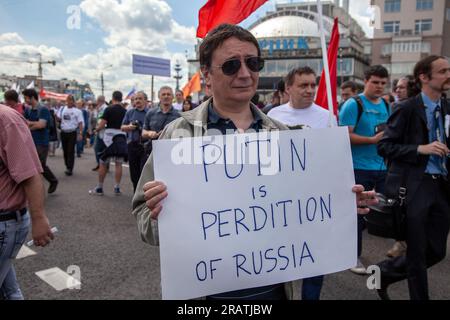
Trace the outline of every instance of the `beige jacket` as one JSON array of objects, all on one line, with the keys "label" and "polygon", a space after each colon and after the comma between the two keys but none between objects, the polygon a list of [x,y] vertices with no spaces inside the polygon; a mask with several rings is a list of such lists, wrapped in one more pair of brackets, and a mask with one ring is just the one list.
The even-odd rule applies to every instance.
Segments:
[{"label": "beige jacket", "polygon": [[[143,241],[155,246],[159,246],[157,226],[157,223],[150,218],[150,211],[146,204],[144,197],[143,188],[144,184],[150,181],[154,180],[153,155],[151,154],[144,167],[132,202],[133,214],[136,218],[139,232]],[[210,99],[193,110],[188,112],[181,113],[181,117],[175,120],[166,126],[158,139],[169,139],[183,137],[196,137],[204,135],[207,130],[208,107],[212,99]],[[280,130],[287,130],[288,127],[277,121],[268,117],[255,106],[251,105],[252,111],[259,114],[262,120],[262,128],[267,131]],[[288,298],[292,298],[292,288],[291,283],[287,283],[286,286]]]}]

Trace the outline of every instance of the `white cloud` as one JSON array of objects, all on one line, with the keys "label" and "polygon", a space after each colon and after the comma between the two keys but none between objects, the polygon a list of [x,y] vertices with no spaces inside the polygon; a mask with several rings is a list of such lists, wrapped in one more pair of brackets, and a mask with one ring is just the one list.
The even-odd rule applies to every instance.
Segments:
[{"label": "white cloud", "polygon": [[0,34],[0,46],[13,45],[18,45],[23,44],[25,43],[23,39],[16,33],[3,33],[5,34]]},{"label": "white cloud", "polygon": [[[86,82],[91,84],[96,94],[100,94],[100,75],[103,71],[105,82],[105,94],[109,97],[113,90],[122,90],[125,94],[134,86],[145,91],[151,96],[150,90],[151,76],[133,75],[131,69],[132,62],[131,58],[133,53],[170,59],[173,73],[173,67],[177,60],[183,68],[183,76],[180,87],[187,81],[187,63],[183,53],[172,53],[168,51],[168,44],[172,42],[192,45],[196,44],[195,28],[183,26],[176,22],[172,17],[172,10],[166,2],[159,0],[83,0],[80,5],[81,11],[91,19],[85,26],[90,30],[100,27],[106,34],[104,41],[106,48],[98,50],[75,59],[65,60],[61,50],[54,47],[40,46],[29,44],[16,33],[10,33],[0,34],[0,56],[12,59],[37,60],[38,52],[42,54],[44,60],[57,60],[56,66],[44,66],[44,77],[50,79],[58,79],[62,78],[75,79],[82,83]],[[36,74],[37,69],[36,65],[6,63],[2,68],[2,73],[15,75]],[[155,94],[161,85],[170,85],[175,88],[175,82],[173,78],[155,77]]]},{"label": "white cloud", "polygon": [[356,20],[363,29],[368,37],[373,37],[373,29],[370,25],[370,21],[372,16],[372,10],[370,6],[370,0],[350,0],[350,13],[352,17]]},{"label": "white cloud", "polygon": [[[93,53],[87,54],[75,59],[68,60],[64,60],[62,52],[58,49],[53,47],[39,46],[32,45],[25,42],[19,45],[14,45],[0,46],[0,56],[5,57],[2,65],[1,72],[7,74],[20,76],[37,74],[37,65],[26,63],[26,61],[37,61],[37,53],[41,53],[44,60],[49,60],[56,59],[56,66],[44,65],[44,78],[49,79],[59,79],[63,78],[74,79],[81,83],[89,83],[94,91],[97,95],[101,94],[100,74],[103,73],[105,82],[105,96],[110,97],[113,90],[122,90],[125,96],[131,88],[135,86],[138,90],[144,90],[151,97],[151,76],[131,74],[132,63],[131,58],[133,51],[127,47],[116,47],[105,49],[100,49]],[[178,53],[171,53],[166,50],[160,50],[158,56],[171,60],[172,72],[173,74],[173,66],[178,62],[185,71],[188,67],[184,54]],[[157,99],[157,92],[160,86],[169,85],[175,89],[175,82],[173,78],[155,77],[155,88],[154,86],[155,99]],[[186,81],[187,74],[183,72],[183,78],[180,84],[181,88]],[[0,40],[4,36],[0,34]]]},{"label": "white cloud", "polygon": [[[150,76],[131,75],[131,57],[133,53],[170,59],[172,68],[177,60],[182,64],[184,75],[186,81],[187,62],[182,54],[170,53],[167,48],[168,43],[173,41],[178,43],[192,45],[196,43],[195,28],[180,25],[172,17],[172,10],[166,2],[159,0],[83,0],[80,5],[83,12],[95,22],[108,34],[103,40],[108,47],[107,51],[100,51],[94,56],[85,57],[90,64],[105,65],[111,65],[115,67],[104,71],[105,79],[111,80],[109,85],[118,88],[127,88],[136,85],[140,89],[146,89],[150,96]],[[173,78],[166,78],[156,77],[154,92],[162,85],[176,86]],[[78,63],[83,64],[85,60]]]},{"label": "white cloud", "polygon": [[107,45],[112,47],[119,46],[126,46],[132,50],[137,50],[143,53],[156,54],[163,52],[165,50],[168,41],[173,41],[185,44],[190,44],[195,43],[195,29],[191,27],[180,26],[171,16],[172,10],[166,2],[159,0],[124,0],[120,2],[113,0],[83,0],[80,6],[84,13],[99,24],[102,29],[109,34],[104,40]]},{"label": "white cloud", "polygon": [[45,60],[54,60],[57,62],[63,62],[63,54],[61,50],[55,47],[49,47],[45,45],[41,45],[37,46],[26,43],[24,39],[18,33],[5,33],[0,35],[0,54],[3,63],[2,68],[7,67],[7,63],[14,63],[15,68],[20,68],[20,64],[32,61],[38,61],[40,53]]}]

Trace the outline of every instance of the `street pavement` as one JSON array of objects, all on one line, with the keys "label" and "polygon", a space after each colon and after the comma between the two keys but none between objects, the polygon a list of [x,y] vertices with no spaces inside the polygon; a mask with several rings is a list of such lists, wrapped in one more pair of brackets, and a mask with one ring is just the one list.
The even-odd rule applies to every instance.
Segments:
[{"label": "street pavement", "polygon": [[[46,211],[52,226],[56,226],[59,231],[50,245],[44,248],[30,247],[38,254],[16,260],[15,265],[20,285],[26,299],[73,299],[77,300],[116,299],[161,299],[159,255],[158,249],[150,246],[141,241],[134,218],[131,213],[132,186],[129,176],[128,167],[123,167],[122,196],[113,195],[114,175],[112,165],[104,185],[105,196],[93,196],[88,194],[88,190],[94,187],[97,181],[97,173],[90,170],[96,165],[93,150],[88,148],[83,155],[75,160],[74,176],[68,177],[64,175],[64,164],[62,152],[59,148],[55,157],[49,157],[48,164],[59,180],[58,191],[46,198]],[[367,277],[353,274],[349,270],[325,276],[321,299],[326,300],[378,300],[377,292],[368,289],[366,285]],[[58,291],[39,278],[35,272],[57,267],[65,271],[72,270],[70,266],[79,266],[80,274],[81,288]],[[450,299],[450,261],[447,253],[447,258],[429,271],[430,295],[432,299]],[[369,265],[384,259],[386,251],[392,246],[393,241],[372,236],[365,233],[364,237],[363,252],[363,261]],[[406,280],[390,287],[389,293],[393,299],[408,300],[408,294]]]}]

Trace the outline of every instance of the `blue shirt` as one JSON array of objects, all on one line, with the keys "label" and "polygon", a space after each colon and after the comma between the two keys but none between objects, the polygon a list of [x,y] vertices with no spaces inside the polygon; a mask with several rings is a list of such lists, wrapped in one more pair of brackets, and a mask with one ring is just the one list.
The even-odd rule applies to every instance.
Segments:
[{"label": "blue shirt", "polygon": [[[351,98],[346,101],[342,107],[339,114],[339,126],[350,126],[354,127],[353,133],[361,136],[372,137],[375,135],[375,127],[380,124],[386,123],[389,117],[389,113],[383,100],[380,100],[380,103],[375,104],[370,101],[362,94],[359,94],[363,103],[363,111],[359,121],[357,124],[358,110],[357,102]],[[378,155],[376,144],[371,144],[353,145],[351,146],[354,169],[365,170],[384,171],[386,168],[383,158]]]},{"label": "blue shirt", "polygon": [[[433,101],[427,96],[422,92],[421,94],[425,107],[425,111],[427,119],[427,125],[429,133],[429,142],[431,143],[438,140],[437,131],[437,125],[439,125],[439,131],[441,135],[440,141],[445,141],[443,139],[444,129],[441,117],[438,122],[435,116],[436,107],[440,106],[440,99],[437,101]],[[442,165],[443,161],[442,157],[435,155],[431,155],[428,162],[425,172],[429,174],[438,174],[447,175]],[[442,117],[442,115],[439,116]]]},{"label": "blue shirt", "polygon": [[146,130],[159,132],[163,130],[165,126],[174,120],[180,117],[180,113],[172,106],[167,113],[164,113],[159,105],[158,107],[150,109],[145,117],[144,128]]},{"label": "blue shirt", "polygon": [[85,108],[81,109],[83,115],[84,123],[83,128],[83,132],[84,134],[87,133],[89,124],[89,112],[85,109],[83,109]]},{"label": "blue shirt", "polygon": [[144,128],[145,118],[148,111],[148,108],[144,108],[143,110],[139,110],[135,108],[128,110],[123,120],[122,125],[129,125],[136,121],[140,122],[139,123],[139,128],[136,129],[131,132],[127,132],[127,139],[128,143],[133,142],[140,142],[141,140],[141,135],[143,126]]},{"label": "blue shirt", "polygon": [[45,128],[36,130],[31,130],[31,132],[35,145],[48,146],[49,144],[49,132],[50,116],[50,111],[45,107],[39,104],[36,108],[30,108],[26,109],[24,116],[28,121],[36,122],[40,120],[45,120],[47,124]]}]

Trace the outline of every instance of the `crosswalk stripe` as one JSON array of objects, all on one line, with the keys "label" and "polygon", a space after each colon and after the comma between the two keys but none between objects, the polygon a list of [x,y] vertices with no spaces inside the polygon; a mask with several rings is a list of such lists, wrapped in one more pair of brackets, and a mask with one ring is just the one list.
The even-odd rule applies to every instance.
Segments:
[{"label": "crosswalk stripe", "polygon": [[21,259],[34,255],[38,254],[37,253],[26,246],[24,244],[19,251],[16,257],[16,260]]},{"label": "crosswalk stripe", "polygon": [[81,282],[57,267],[39,271],[35,273],[38,277],[58,291],[61,291],[67,289],[80,288]]}]

